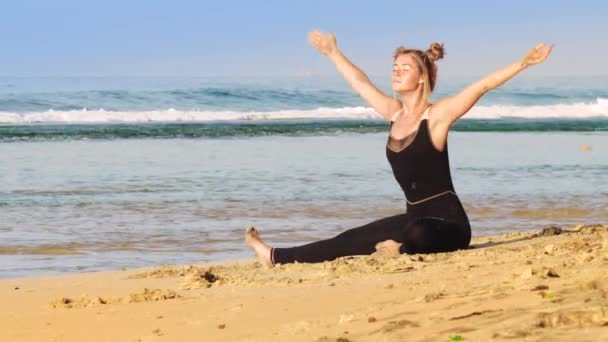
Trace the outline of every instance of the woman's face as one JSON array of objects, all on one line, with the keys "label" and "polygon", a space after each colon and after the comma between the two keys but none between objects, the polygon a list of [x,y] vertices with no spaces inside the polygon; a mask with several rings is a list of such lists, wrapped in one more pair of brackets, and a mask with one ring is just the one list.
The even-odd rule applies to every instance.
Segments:
[{"label": "woman's face", "polygon": [[409,54],[401,54],[394,60],[392,75],[392,85],[393,91],[401,94],[406,92],[410,92],[415,90],[422,85],[422,74],[417,68],[413,57]]}]

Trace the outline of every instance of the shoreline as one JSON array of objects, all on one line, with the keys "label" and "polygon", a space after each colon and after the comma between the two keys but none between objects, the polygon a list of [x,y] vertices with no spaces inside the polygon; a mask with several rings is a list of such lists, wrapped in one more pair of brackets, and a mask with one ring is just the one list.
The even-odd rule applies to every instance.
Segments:
[{"label": "shoreline", "polygon": [[608,335],[608,225],[576,225],[560,229],[548,227],[541,232],[521,232],[473,238],[474,248],[448,253],[391,257],[369,256],[344,258],[319,264],[291,264],[268,268],[250,260],[188,265],[171,265],[147,268],[0,279],[0,292],[5,300],[0,318],[0,340],[21,341],[55,340],[60,341],[98,340],[128,341],[186,340],[233,341],[337,341],[440,341],[457,340],[459,336],[470,341],[523,339],[540,340],[573,339],[579,341],[592,341]]}]

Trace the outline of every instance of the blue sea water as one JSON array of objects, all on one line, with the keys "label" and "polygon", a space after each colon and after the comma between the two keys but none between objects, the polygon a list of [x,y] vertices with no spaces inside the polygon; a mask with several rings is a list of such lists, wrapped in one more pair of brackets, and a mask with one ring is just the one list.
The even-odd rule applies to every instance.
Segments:
[{"label": "blue sea water", "polygon": [[[244,258],[251,255],[243,241],[244,228],[254,224],[272,246],[288,246],[330,237],[342,231],[404,210],[404,199],[384,155],[387,126],[342,80],[306,78],[288,79],[130,78],[0,78],[0,277]],[[477,236],[511,231],[536,229],[547,224],[607,223],[608,214],[608,78],[514,80],[486,95],[466,116],[454,125],[449,140],[453,180]],[[470,80],[450,80],[439,84],[434,99],[454,94]]]}]

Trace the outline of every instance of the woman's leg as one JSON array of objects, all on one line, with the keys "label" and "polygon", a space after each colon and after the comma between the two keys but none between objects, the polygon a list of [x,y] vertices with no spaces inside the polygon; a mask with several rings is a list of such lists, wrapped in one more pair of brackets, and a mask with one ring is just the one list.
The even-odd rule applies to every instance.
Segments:
[{"label": "woman's leg", "polygon": [[395,216],[384,218],[359,227],[348,230],[330,239],[320,241],[296,247],[288,248],[273,248],[271,252],[271,259],[273,263],[287,263],[300,262],[313,263],[317,262],[330,261],[342,256],[361,255],[368,255],[375,252],[375,245],[379,242],[392,239],[401,242],[403,234],[403,228],[407,223],[407,214],[401,214]]},{"label": "woman's leg", "polygon": [[460,249],[466,249],[469,245],[471,237],[471,233],[470,226],[462,224],[451,222],[438,218],[425,217],[413,220],[405,228],[402,232],[402,237],[403,244],[400,248],[400,252],[409,254],[424,253],[434,253],[454,251]]}]

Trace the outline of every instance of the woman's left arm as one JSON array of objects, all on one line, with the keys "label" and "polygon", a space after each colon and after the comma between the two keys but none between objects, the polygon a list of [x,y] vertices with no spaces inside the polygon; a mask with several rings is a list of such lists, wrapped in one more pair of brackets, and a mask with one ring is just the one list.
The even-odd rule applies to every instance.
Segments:
[{"label": "woman's left arm", "polygon": [[506,67],[496,71],[477,81],[468,86],[456,95],[444,98],[436,102],[433,106],[433,114],[439,122],[448,127],[454,122],[467,113],[476,102],[487,92],[498,87],[529,66],[540,63],[546,59],[555,45],[545,46],[542,42],[527,52],[527,54],[519,61]]}]

